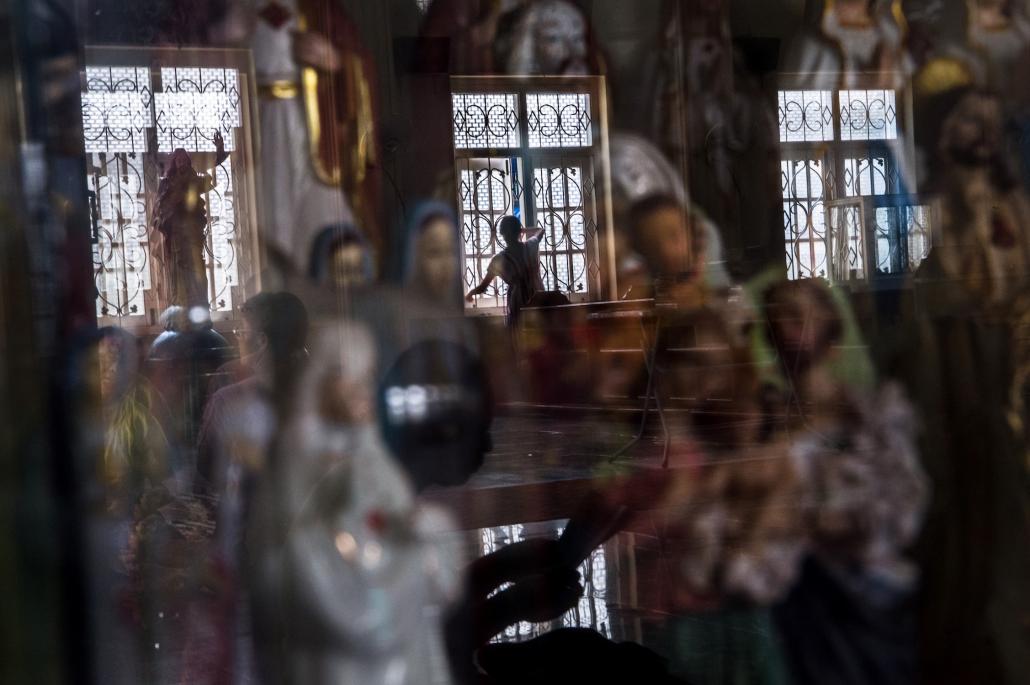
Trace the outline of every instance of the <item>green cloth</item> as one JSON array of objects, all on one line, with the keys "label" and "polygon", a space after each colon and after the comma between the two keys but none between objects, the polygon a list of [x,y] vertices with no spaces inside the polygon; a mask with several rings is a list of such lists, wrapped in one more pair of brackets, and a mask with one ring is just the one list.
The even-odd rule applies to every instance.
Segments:
[{"label": "green cloth", "polygon": [[[868,390],[875,389],[877,381],[875,367],[865,344],[846,290],[840,287],[830,287],[829,290],[842,323],[842,338],[835,348],[835,353],[825,362],[833,377],[847,387]],[[768,324],[765,317],[764,294],[771,286],[787,277],[785,267],[772,266],[756,275],[743,286],[745,295],[759,315],[757,324],[751,327],[750,342],[753,359],[762,381],[780,389],[787,388],[787,381],[783,373],[775,350],[768,339]]]},{"label": "green cloth", "polygon": [[791,682],[783,650],[768,608],[734,608],[674,617],[663,623],[644,627],[646,632],[654,631],[654,636],[645,635],[645,642],[668,659],[670,672],[694,685],[787,685]]}]

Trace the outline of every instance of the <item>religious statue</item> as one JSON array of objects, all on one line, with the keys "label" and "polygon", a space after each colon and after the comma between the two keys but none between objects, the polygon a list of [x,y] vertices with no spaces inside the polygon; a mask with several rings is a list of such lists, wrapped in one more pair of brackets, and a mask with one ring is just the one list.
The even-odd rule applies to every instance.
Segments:
[{"label": "religious statue", "polygon": [[573,3],[562,0],[538,0],[529,4],[514,15],[510,29],[496,44],[496,59],[498,64],[503,64],[505,72],[511,75],[586,75],[602,73],[602,66],[590,44],[589,25],[582,11]]},{"label": "religious statue", "polygon": [[929,156],[926,188],[936,201],[933,247],[912,278],[909,310],[896,328],[897,348],[885,369],[904,381],[917,407],[922,425],[920,448],[932,484],[933,500],[921,544],[921,604],[919,625],[923,676],[926,682],[979,683],[986,672],[994,683],[1021,683],[1030,665],[1030,644],[1009,637],[1024,630],[1030,610],[1030,594],[1024,581],[1030,572],[1027,518],[1011,513],[1030,510],[1025,471],[1026,436],[1013,429],[1008,412],[1014,380],[1019,378],[1020,351],[1011,344],[1019,332],[1019,296],[1027,291],[1030,255],[1026,218],[1030,213],[1025,194],[1007,158],[1002,98],[975,85],[972,69],[953,58],[938,58],[925,65],[914,80],[917,142]]},{"label": "religious statue", "polygon": [[[454,75],[494,74],[494,52],[499,31],[508,16],[524,4],[527,0],[435,0],[429,7],[421,32],[422,48],[419,58],[421,68],[438,69]],[[441,63],[444,51],[446,55],[446,63]]]},{"label": "religious statue", "polygon": [[273,257],[297,271],[304,271],[314,237],[322,227],[343,222],[359,225],[375,248],[381,248],[378,121],[374,66],[354,24],[338,0],[237,0],[223,25],[224,41],[251,47],[258,84],[265,242]]},{"label": "religious statue", "polygon": [[692,199],[718,226],[729,250],[740,251],[754,244],[754,235],[770,236],[769,242],[779,251],[779,239],[770,238],[782,232],[782,209],[779,182],[780,171],[775,113],[757,80],[748,73],[734,48],[729,23],[729,4],[723,0],[695,0],[673,7],[666,21],[659,76],[654,136],[671,160],[679,165],[687,177]]},{"label": "religious statue", "polygon": [[907,24],[899,0],[826,0],[818,32],[804,31],[792,42],[780,71],[802,74],[806,88],[819,89],[860,88],[901,88],[911,69],[904,47]]},{"label": "religious statue", "polygon": [[996,88],[1004,87],[1011,77],[1012,69],[1027,57],[1027,52],[1030,47],[1030,20],[1023,5],[1013,0],[967,0],[968,14],[967,39],[971,48],[979,54],[984,64],[989,83]]},{"label": "religious statue", "polygon": [[371,335],[358,324],[337,324],[324,327],[312,348],[312,356],[301,379],[295,410],[283,428],[278,448],[256,486],[248,537],[255,627],[262,682],[353,683],[424,683],[445,678],[433,657],[442,653],[442,624],[427,610],[442,607],[458,593],[459,567],[456,556],[439,546],[447,523],[444,514],[416,502],[410,480],[383,445],[377,425],[374,392],[375,347]]},{"label": "religious statue", "polygon": [[[955,59],[940,58],[928,64],[916,79],[916,89],[920,96],[923,124],[917,131],[929,158],[928,189],[937,200],[937,225],[934,232],[933,248],[926,270],[940,269],[947,279],[968,289],[985,305],[1005,306],[1030,285],[1027,276],[1030,265],[1030,240],[1024,220],[1030,213],[1030,206],[1006,147],[1005,114],[1001,99],[992,92],[975,88],[971,69]],[[953,74],[958,81],[941,81],[945,74]]]},{"label": "religious statue", "polygon": [[[160,181],[153,225],[159,236],[160,248],[158,252],[161,261],[166,304],[189,308],[197,307],[209,309],[207,273],[203,258],[206,228],[208,223],[207,209],[204,196],[216,187],[215,176],[194,170],[192,158],[185,149],[175,149],[167,163],[164,176]],[[220,132],[215,131],[213,140],[217,149],[212,169],[225,161],[228,155]]]}]

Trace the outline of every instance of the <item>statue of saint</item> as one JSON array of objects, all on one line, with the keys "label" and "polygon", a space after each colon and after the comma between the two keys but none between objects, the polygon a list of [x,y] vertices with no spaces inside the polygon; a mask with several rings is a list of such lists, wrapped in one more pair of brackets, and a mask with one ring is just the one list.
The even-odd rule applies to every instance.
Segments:
[{"label": "statue of saint", "polygon": [[[694,0],[673,7],[665,20],[654,120],[654,139],[686,178],[692,200],[716,224],[728,250],[739,255],[747,248],[758,262],[766,258],[780,239],[771,238],[782,232],[782,201],[778,183],[780,172],[775,112],[757,81],[748,71],[733,46],[729,18],[729,3],[724,0]],[[751,236],[761,235],[769,246],[757,251]]]},{"label": "statue of saint", "polygon": [[343,223],[357,224],[376,248],[380,248],[380,194],[376,91],[372,59],[362,43],[357,28],[338,0],[236,0],[222,28],[224,42],[251,47],[258,86],[262,176],[260,188],[264,202],[264,240],[272,258],[302,272],[316,234],[327,225]]},{"label": "statue of saint", "polygon": [[[209,308],[207,275],[203,257],[205,231],[208,221],[205,195],[214,189],[216,182],[213,175],[195,170],[189,152],[180,148],[173,152],[165,168],[165,175],[160,181],[153,226],[157,233],[160,247],[157,253],[161,262],[163,279],[161,285],[164,290],[166,303],[187,308],[198,307]],[[213,138],[216,148],[215,160],[210,169],[217,167],[228,157],[221,134],[216,130]]]},{"label": "statue of saint", "polygon": [[903,45],[907,26],[899,0],[826,0],[818,32],[804,31],[794,40],[787,53],[781,71],[806,75],[805,87],[831,90],[839,88],[900,88],[912,70]]},{"label": "statue of saint", "polygon": [[[423,51],[419,60],[422,67],[442,68],[451,74],[458,75],[494,74],[494,59],[495,47],[499,31],[508,16],[524,4],[526,0],[435,0],[429,7],[421,32]],[[445,63],[440,63],[445,54]]]},{"label": "statue of saint", "polygon": [[562,0],[539,0],[528,5],[514,15],[507,38],[498,40],[496,44],[496,64],[503,64],[505,72],[512,75],[586,75],[603,73],[596,50],[591,49],[588,22],[582,11],[573,3]]},{"label": "statue of saint", "polygon": [[257,478],[248,535],[248,551],[258,662],[262,682],[349,683],[436,683],[446,676],[432,655],[443,653],[441,614],[459,590],[460,555],[444,543],[444,532],[450,524],[443,512],[417,502],[410,480],[383,444],[376,419],[374,339],[361,325],[334,323],[323,328],[312,344],[312,355],[298,384],[295,410],[284,425],[278,449]]},{"label": "statue of saint", "polygon": [[983,61],[988,81],[994,88],[1001,88],[1007,85],[1014,68],[1026,58],[1030,40],[1030,19],[1026,15],[1024,6],[1012,0],[967,0],[968,10],[967,38],[970,47],[978,53]]}]

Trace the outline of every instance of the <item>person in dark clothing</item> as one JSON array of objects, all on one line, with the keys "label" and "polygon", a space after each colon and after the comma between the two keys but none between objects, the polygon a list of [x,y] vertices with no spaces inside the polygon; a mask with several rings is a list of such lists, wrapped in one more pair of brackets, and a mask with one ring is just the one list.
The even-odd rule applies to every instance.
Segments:
[{"label": "person in dark clothing", "polygon": [[524,230],[520,220],[513,216],[506,216],[500,220],[498,229],[507,247],[492,259],[481,283],[466,295],[466,300],[471,303],[475,297],[485,293],[495,278],[500,277],[508,287],[506,302],[506,323],[510,326],[517,324],[520,311],[537,292],[544,289],[540,275],[539,260],[539,248],[543,233],[543,228],[537,229],[531,237],[524,241],[520,241],[520,237]]}]

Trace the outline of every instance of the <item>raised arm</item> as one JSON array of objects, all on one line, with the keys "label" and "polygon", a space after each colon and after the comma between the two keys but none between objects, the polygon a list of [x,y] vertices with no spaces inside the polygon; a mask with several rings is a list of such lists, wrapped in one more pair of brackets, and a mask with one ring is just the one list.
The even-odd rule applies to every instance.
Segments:
[{"label": "raised arm", "polygon": [[213,139],[216,149],[216,158],[212,168],[219,166],[229,157],[229,153],[225,149],[224,144],[224,140],[220,131],[217,128],[214,132]]}]

